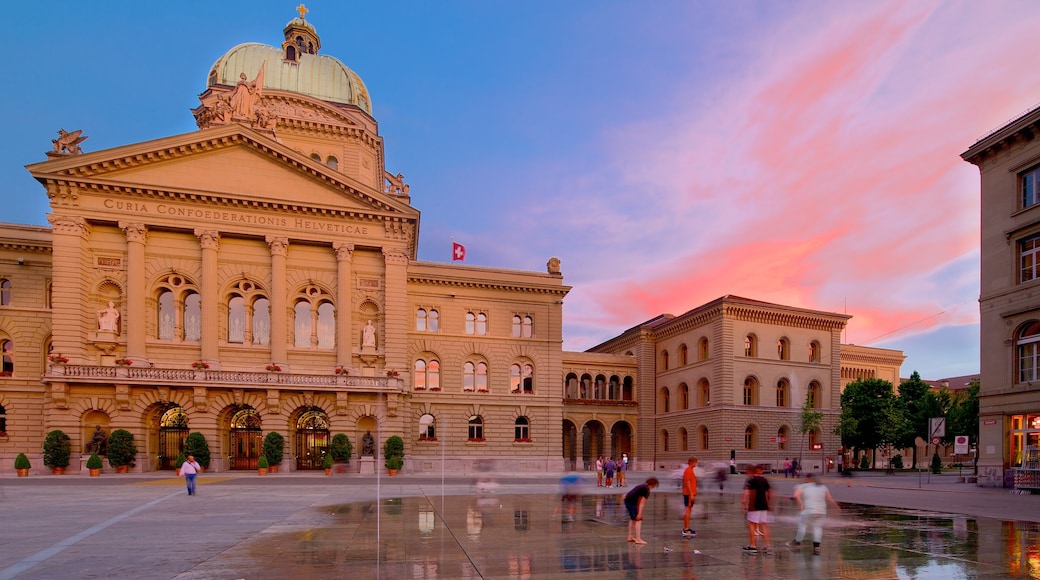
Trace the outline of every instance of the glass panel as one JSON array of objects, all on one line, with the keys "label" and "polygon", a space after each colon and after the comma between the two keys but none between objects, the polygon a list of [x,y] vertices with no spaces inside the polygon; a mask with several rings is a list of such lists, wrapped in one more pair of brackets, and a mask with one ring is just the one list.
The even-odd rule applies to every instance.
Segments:
[{"label": "glass panel", "polygon": [[414,385],[416,389],[426,389],[427,384],[426,362],[420,359],[415,362],[414,367]]},{"label": "glass panel", "polygon": [[521,379],[520,376],[520,365],[516,364],[512,364],[510,368],[510,391],[515,393],[519,392]]},{"label": "glass panel", "polygon": [[6,306],[11,304],[11,298],[12,284],[10,280],[4,279],[0,281],[0,306]]},{"label": "glass panel", "polygon": [[425,309],[418,309],[416,315],[416,331],[425,331],[427,328],[427,313]]},{"label": "glass panel", "polygon": [[475,387],[475,365],[469,361],[464,364],[463,383],[464,391],[473,391]]},{"label": "glass panel", "polygon": [[488,391],[488,380],[487,365],[482,362],[477,364],[476,381],[476,387],[478,391]]},{"label": "glass panel", "polygon": [[294,308],[294,319],[295,338],[294,342],[296,347],[307,348],[311,346],[312,322],[310,308],[310,304],[305,301],[299,301]]},{"label": "glass panel", "polygon": [[514,316],[512,324],[512,337],[521,337],[521,318],[518,316]]},{"label": "glass panel", "polygon": [[259,298],[254,302],[253,311],[253,343],[259,345],[270,345],[271,326],[270,317],[270,303],[268,299],[264,298]]},{"label": "glass panel", "polygon": [[173,292],[169,290],[164,290],[159,294],[158,305],[158,339],[163,340],[173,340],[175,335],[175,313]]},{"label": "glass panel", "polygon": [[196,342],[201,339],[201,298],[199,294],[192,292],[186,296],[184,304],[184,340]]},{"label": "glass panel", "polygon": [[482,336],[487,334],[487,318],[486,314],[482,313],[478,313],[477,315],[476,334]]},{"label": "glass panel", "polygon": [[465,328],[465,334],[475,334],[475,315],[471,312],[466,313]]},{"label": "glass panel", "polygon": [[13,343],[9,340],[0,341],[0,352],[2,352],[2,372],[8,375],[13,372],[13,356],[14,348]]},{"label": "glass panel", "polygon": [[428,317],[428,324],[430,332],[437,332],[439,329],[439,314],[437,310],[430,310]]},{"label": "glass panel", "polygon": [[323,302],[318,309],[318,348],[330,349],[335,347],[335,308],[330,302]]},{"label": "glass panel", "polygon": [[435,360],[431,360],[429,364],[428,373],[428,385],[431,389],[440,387],[439,382],[439,362]]},{"label": "glass panel", "polygon": [[233,296],[229,302],[228,325],[228,343],[244,343],[245,319],[244,299],[239,296]]}]

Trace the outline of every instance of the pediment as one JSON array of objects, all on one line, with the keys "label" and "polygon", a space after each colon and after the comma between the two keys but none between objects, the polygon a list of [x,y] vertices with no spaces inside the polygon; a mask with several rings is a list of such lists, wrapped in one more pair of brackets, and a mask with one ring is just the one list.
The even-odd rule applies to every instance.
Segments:
[{"label": "pediment", "polygon": [[240,200],[250,203],[274,203],[313,208],[320,211],[341,211],[383,214],[404,214],[409,217],[418,217],[418,212],[404,201],[361,184],[264,136],[236,125],[204,130],[194,133],[86,154],[65,157],[29,166],[30,172],[41,182],[52,180],[100,184],[109,189],[130,188]]}]

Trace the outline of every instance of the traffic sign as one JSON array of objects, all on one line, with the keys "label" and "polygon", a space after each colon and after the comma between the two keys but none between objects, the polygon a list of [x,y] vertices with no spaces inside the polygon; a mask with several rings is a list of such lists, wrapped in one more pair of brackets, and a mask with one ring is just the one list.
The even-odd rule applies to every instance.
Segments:
[{"label": "traffic sign", "polygon": [[934,437],[931,439],[931,443],[934,445],[939,445],[941,440],[941,438],[939,437]]},{"label": "traffic sign", "polygon": [[954,442],[955,446],[954,453],[959,455],[962,454],[969,454],[969,436],[955,436]]}]

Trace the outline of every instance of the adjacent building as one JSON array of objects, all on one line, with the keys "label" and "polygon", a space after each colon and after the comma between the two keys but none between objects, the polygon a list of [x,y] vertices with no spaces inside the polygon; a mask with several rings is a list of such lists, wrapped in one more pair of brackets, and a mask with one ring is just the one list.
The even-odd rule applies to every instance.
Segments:
[{"label": "adjacent building", "polygon": [[1040,448],[1040,259],[1040,129],[1040,108],[1035,108],[978,141],[962,154],[963,160],[978,166],[981,179],[981,204],[980,385],[980,423],[978,447],[979,485],[1002,486],[1009,470],[1022,467],[1028,450]]}]

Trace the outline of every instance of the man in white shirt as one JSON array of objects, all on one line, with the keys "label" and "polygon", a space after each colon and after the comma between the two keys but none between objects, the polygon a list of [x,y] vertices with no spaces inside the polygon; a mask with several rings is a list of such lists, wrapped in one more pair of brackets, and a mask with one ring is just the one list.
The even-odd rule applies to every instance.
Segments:
[{"label": "man in white shirt", "polygon": [[193,456],[189,455],[181,467],[181,473],[185,478],[187,487],[188,495],[191,496],[195,495],[196,489],[196,481],[197,475],[201,468],[200,464],[196,462]]},{"label": "man in white shirt", "polygon": [[795,547],[800,546],[805,535],[807,528],[811,526],[813,533],[813,554],[819,554],[822,537],[822,524],[827,512],[828,503],[840,511],[840,507],[832,497],[827,487],[816,480],[814,474],[809,473],[805,476],[806,482],[795,487],[793,498],[798,504],[801,511],[798,523],[796,539],[788,544]]}]

